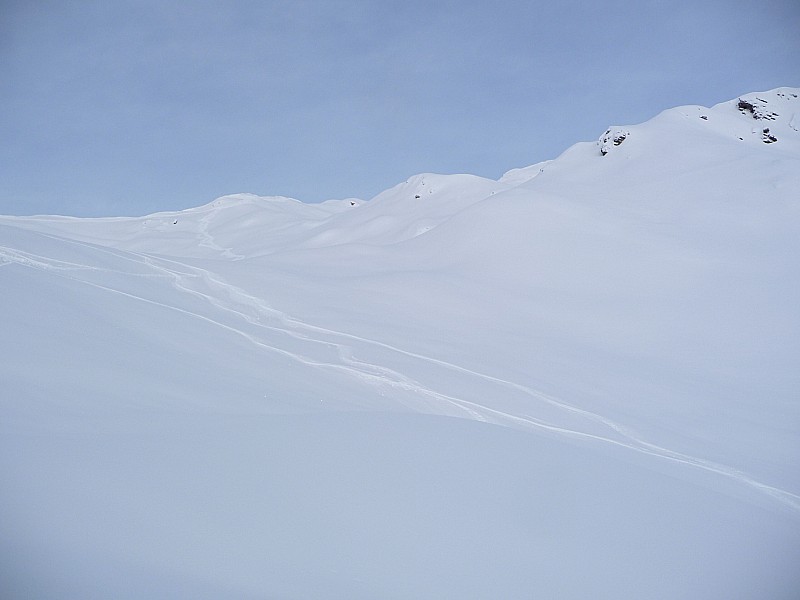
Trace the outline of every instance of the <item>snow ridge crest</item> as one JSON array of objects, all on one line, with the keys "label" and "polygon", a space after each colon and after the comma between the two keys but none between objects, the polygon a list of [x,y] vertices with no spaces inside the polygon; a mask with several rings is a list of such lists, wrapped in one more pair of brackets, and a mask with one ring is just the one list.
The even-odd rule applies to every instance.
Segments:
[{"label": "snow ridge crest", "polygon": [[599,138],[596,143],[600,156],[606,156],[613,152],[627,140],[638,136],[641,130],[665,119],[674,118],[669,127],[674,130],[678,120],[699,119],[695,123],[701,128],[741,141],[748,139],[761,141],[765,144],[773,144],[800,131],[800,88],[782,87],[767,91],[744,94],[733,100],[721,103],[709,108],[697,105],[679,107],[666,110],[655,118],[636,126],[611,126]]}]

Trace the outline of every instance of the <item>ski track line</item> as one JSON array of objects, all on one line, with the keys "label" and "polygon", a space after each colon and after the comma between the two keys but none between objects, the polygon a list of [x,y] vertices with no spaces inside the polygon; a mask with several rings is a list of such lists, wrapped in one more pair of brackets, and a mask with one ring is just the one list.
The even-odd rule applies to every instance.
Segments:
[{"label": "ski track line", "polygon": [[[309,366],[344,371],[377,387],[384,385],[413,392],[421,396],[435,399],[448,405],[456,407],[475,421],[488,421],[474,408],[482,408],[481,405],[458,399],[427,388],[398,372],[383,366],[356,360],[351,355],[350,349],[343,345],[313,338],[282,328],[267,325],[238,310],[224,304],[216,297],[191,288],[183,284],[184,277],[199,277],[195,274],[174,271],[154,264],[153,257],[132,253],[142,258],[145,264],[163,273],[160,277],[171,278],[175,287],[182,291],[204,299],[214,306],[242,318],[252,325],[285,334],[305,342],[317,343],[326,346],[335,346],[341,360],[351,366],[322,362],[270,345],[239,329],[197,313],[96,283],[72,277],[65,277],[68,279],[195,317],[241,335],[253,344],[273,351]],[[188,269],[201,272],[201,277],[238,296],[257,301],[256,307],[278,315],[282,321],[287,321],[285,313],[263,306],[263,301],[250,295],[238,288],[218,279],[203,269],[168,259],[156,258],[160,260],[178,264]],[[45,256],[36,261],[17,261],[26,266],[46,270],[55,268],[49,263],[44,262]],[[93,270],[98,269],[87,265],[75,265],[80,268]],[[290,319],[295,324],[303,323]],[[127,272],[109,270],[123,274]],[[318,329],[310,325],[308,329]],[[407,408],[412,408],[402,401]],[[338,332],[326,331],[333,334]]]},{"label": "ski track line", "polygon": [[[214,276],[207,270],[174,260],[140,253],[129,252],[141,260],[128,259],[134,262],[146,265],[163,273],[162,277],[171,278],[178,289],[205,299],[216,307],[239,316],[252,325],[283,333],[302,340],[336,347],[340,358],[351,366],[322,362],[267,344],[249,333],[197,313],[105,286],[65,275],[59,275],[65,278],[191,316],[242,336],[254,345],[282,355],[311,367],[341,370],[362,380],[377,384],[408,390],[460,409],[473,419],[498,423],[509,422],[524,426],[538,428],[564,435],[581,437],[615,445],[640,453],[702,469],[737,481],[769,496],[800,513],[800,496],[755,480],[739,470],[711,461],[677,452],[648,442],[636,436],[627,428],[605,417],[568,404],[544,393],[513,382],[465,368],[449,362],[401,349],[379,341],[306,323],[271,307],[262,300]],[[552,405],[605,425],[631,442],[627,443],[599,435],[560,427],[531,417],[515,415],[430,389],[389,368],[356,360],[348,355],[350,349],[344,345],[314,338],[281,328],[266,325],[247,314],[224,304],[216,297],[181,284],[186,277],[203,279],[226,291],[233,302],[235,297],[243,298],[251,308],[277,316],[282,323],[302,329],[339,337],[378,347],[514,389]],[[3,255],[22,265],[41,270],[101,270],[136,276],[141,275],[51,259],[0,246]],[[155,260],[175,264],[195,273],[179,272],[154,264]],[[66,239],[97,250],[108,250],[104,247]],[[125,253],[112,252],[114,256],[123,257]],[[487,419],[483,413],[491,414],[495,419]],[[368,373],[365,367],[377,372]]]},{"label": "ski track line", "polygon": [[[168,259],[171,263],[201,271],[206,279],[229,291],[229,295],[242,297],[272,314],[278,313],[286,323],[304,329],[341,337],[376,346],[515,389],[547,403],[604,425],[633,443],[626,443],[603,436],[559,427],[537,420],[520,417],[465,400],[452,397],[422,386],[391,370],[383,368],[384,374],[407,379],[400,386],[462,407],[475,419],[474,412],[465,407],[471,406],[517,423],[543,428],[564,434],[575,435],[622,446],[641,453],[692,466],[735,480],[781,501],[795,510],[800,512],[800,496],[784,490],[758,482],[739,470],[708,460],[688,455],[648,442],[634,434],[630,429],[600,415],[568,404],[541,392],[513,382],[475,371],[442,360],[411,352],[374,340],[309,324],[291,317],[269,306],[262,300],[247,293],[242,290],[211,275],[208,271]],[[264,325],[253,321],[241,312],[220,306],[238,313],[254,325]],[[353,360],[340,352],[341,359],[353,365]],[[378,365],[359,363],[364,366],[382,369]],[[302,336],[310,341],[325,342]],[[358,373],[363,373],[363,369],[357,369]],[[487,419],[477,418],[483,422]]]},{"label": "ski track line", "polygon": [[[266,304],[262,299],[247,293],[243,290],[214,276],[207,270],[174,260],[160,257],[156,260],[170,262],[192,270],[201,271],[201,277],[227,291],[229,295],[243,298],[255,309],[277,317],[280,321],[303,330],[316,332],[343,338],[382,348],[393,352],[440,366],[514,389],[556,407],[579,415],[602,424],[631,440],[640,441],[630,430],[619,424],[602,416],[558,400],[540,391],[506,380],[472,370],[438,359],[409,351],[375,340],[310,324],[292,317]],[[187,291],[204,297],[220,308],[240,314],[253,324],[282,331],[299,339],[328,343],[328,342],[290,331],[268,326],[258,321],[254,322],[241,312],[226,306],[222,306],[216,298],[181,285]],[[144,259],[155,268],[172,274],[176,272],[152,264],[150,257],[143,255]],[[349,360],[343,353],[342,360]],[[347,347],[335,344],[343,349]]]},{"label": "ski track line", "polygon": [[214,237],[208,231],[211,220],[220,210],[216,207],[211,207],[199,220],[200,226],[199,233],[202,238],[199,242],[199,245],[221,253],[222,257],[232,260],[243,260],[245,256],[237,254],[230,248],[223,248],[217,244]]},{"label": "ski track line", "polygon": [[290,319],[290,322],[331,334],[336,334],[374,345],[415,358],[437,364],[449,369],[471,375],[512,388],[542,400],[550,404],[604,424],[629,440],[634,444],[626,444],[602,436],[560,428],[529,417],[527,419],[484,406],[477,405],[490,412],[498,414],[517,422],[522,422],[559,432],[574,434],[622,446],[647,454],[693,466],[734,479],[768,494],[800,511],[800,496],[787,491],[764,484],[753,479],[740,470],[712,461],[688,455],[648,442],[634,434],[632,430],[598,414],[579,408],[558,400],[540,391],[513,382],[465,368],[442,360],[411,352],[377,341],[319,327]]},{"label": "ski track line", "polygon": [[69,271],[88,271],[114,273],[133,277],[152,278],[162,278],[167,276],[158,274],[146,273],[136,273],[103,267],[94,266],[51,258],[20,250],[11,248],[4,246],[0,246],[0,265],[4,266],[12,264],[18,264],[44,270]]},{"label": "ski track line", "polygon": [[[179,273],[154,264],[150,256],[143,255],[143,259],[154,268],[168,273],[173,276],[173,283],[178,289],[205,299],[215,307],[232,313],[254,326],[284,334],[299,340],[336,348],[337,354],[343,362],[347,363],[350,367],[333,363],[323,363],[295,355],[308,365],[344,370],[351,374],[374,385],[388,385],[395,388],[411,391],[424,396],[432,397],[458,408],[468,414],[470,418],[480,421],[485,421],[481,414],[472,409],[457,402],[457,400],[429,389],[399,372],[381,365],[360,361],[352,357],[349,348],[341,344],[309,337],[284,328],[268,325],[237,309],[224,304],[216,297],[185,286],[182,281],[182,277],[196,277],[198,275]],[[207,282],[215,284],[232,296],[242,297],[249,301],[257,301],[255,308],[278,316],[281,321],[286,321],[286,314],[269,307],[262,306],[263,301],[226,282],[215,277],[207,270],[166,259],[158,258],[201,272],[200,277]]]},{"label": "ski track line", "polygon": [[[251,295],[241,289],[213,276],[208,271],[167,258],[169,262],[201,271],[205,280],[213,282],[223,289],[228,290],[230,295],[245,298],[248,302],[272,314],[277,313],[283,322],[303,329],[345,338],[372,345],[498,384],[521,392],[564,410],[605,425],[632,443],[626,443],[603,436],[560,427],[529,417],[525,418],[462,399],[453,397],[420,385],[397,372],[378,365],[356,361],[339,351],[340,358],[350,364],[355,362],[361,365],[382,370],[384,374],[405,380],[400,386],[461,407],[476,420],[487,421],[480,414],[475,416],[475,410],[485,411],[502,419],[559,433],[587,438],[620,446],[640,453],[691,466],[729,478],[765,494],[800,512],[800,496],[755,480],[740,470],[712,461],[688,455],[648,442],[615,421],[556,399],[542,392],[517,383],[468,369],[442,360],[401,349],[379,341],[317,326],[298,320],[269,306],[261,299]],[[254,325],[266,326],[252,320],[242,313],[233,309]],[[325,343],[325,341],[303,336],[303,339]],[[363,374],[363,369],[356,370]]]},{"label": "ski track line", "polygon": [[[451,400],[445,396],[423,387],[401,374],[388,368],[357,361],[350,361],[353,366],[318,361],[296,353],[268,344],[249,333],[232,326],[198,313],[93,282],[61,274],[54,273],[58,276],[99,289],[187,315],[214,325],[243,337],[256,346],[276,353],[311,367],[345,372],[349,375],[378,387],[386,385],[395,388],[411,391],[417,394],[435,398],[447,403],[476,420],[485,421],[480,414]],[[182,286],[179,289],[212,301],[213,305],[244,318],[251,324],[263,326],[246,315],[220,304],[216,298]],[[20,260],[15,262],[31,268],[48,271],[60,270],[45,262],[39,261]],[[419,412],[421,408],[411,406],[401,400],[396,400],[408,408]],[[310,341],[330,346],[327,342],[301,337],[304,341]],[[357,365],[367,366],[378,372],[369,373]],[[291,333],[279,328],[266,327],[281,333]],[[88,271],[95,268],[84,265]]]}]

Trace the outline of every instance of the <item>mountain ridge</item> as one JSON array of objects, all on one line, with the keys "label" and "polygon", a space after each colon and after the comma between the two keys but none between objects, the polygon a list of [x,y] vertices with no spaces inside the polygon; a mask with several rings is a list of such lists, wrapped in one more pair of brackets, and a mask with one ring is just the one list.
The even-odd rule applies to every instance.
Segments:
[{"label": "mountain ridge", "polygon": [[[779,128],[784,136],[789,131],[796,133],[800,130],[800,88],[780,87],[768,91],[747,93],[730,100],[721,102],[709,108],[699,105],[687,105],[666,109],[652,118],[638,125],[610,126],[599,138],[597,142],[577,142],[557,157],[528,166],[510,169],[496,181],[502,183],[522,183],[543,171],[546,166],[568,155],[572,155],[593,145],[599,149],[600,156],[604,156],[623,144],[631,128],[636,129],[651,123],[664,120],[688,122],[696,118],[701,121],[693,123],[723,137],[735,137],[741,141],[760,141],[766,144],[774,143],[767,135],[775,136],[776,132],[764,134],[764,129]],[[370,201],[354,198],[338,200],[332,199],[316,204],[309,204],[295,198],[283,196],[260,196],[250,193],[234,193],[219,197],[202,206],[174,211],[162,211],[139,217],[83,217],[86,221],[112,219],[145,219],[162,215],[175,217],[218,205],[225,200],[246,199],[265,201],[294,201],[308,207],[319,206],[337,207],[341,205],[358,206]],[[374,199],[383,197],[405,186],[420,184],[424,189],[424,177],[467,177],[485,181],[493,180],[469,174],[444,175],[429,173],[422,173],[410,177],[405,181],[376,195]],[[800,142],[796,136],[787,135],[785,140],[793,145]],[[709,119],[710,115],[721,118],[721,124],[715,119]],[[56,215],[32,215],[32,217],[47,217]],[[64,215],[64,219],[75,219]],[[746,118],[736,118],[737,114]]]}]

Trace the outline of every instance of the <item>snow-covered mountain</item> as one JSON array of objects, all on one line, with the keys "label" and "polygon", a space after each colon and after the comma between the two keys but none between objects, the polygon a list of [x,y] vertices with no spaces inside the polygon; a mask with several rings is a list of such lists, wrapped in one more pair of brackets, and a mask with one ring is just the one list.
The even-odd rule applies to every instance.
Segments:
[{"label": "snow-covered mountain", "polygon": [[419,174],[367,201],[349,199],[313,205],[286,198],[235,194],[186,211],[122,218],[0,217],[0,321],[2,329],[0,452],[0,581],[11,598],[163,597],[388,598],[588,597],[599,598],[794,598],[800,580],[800,314],[800,89],[782,88],[746,95],[712,107],[680,106],[639,125],[609,127],[596,142],[578,143],[554,160],[507,172],[498,182],[469,175]]}]

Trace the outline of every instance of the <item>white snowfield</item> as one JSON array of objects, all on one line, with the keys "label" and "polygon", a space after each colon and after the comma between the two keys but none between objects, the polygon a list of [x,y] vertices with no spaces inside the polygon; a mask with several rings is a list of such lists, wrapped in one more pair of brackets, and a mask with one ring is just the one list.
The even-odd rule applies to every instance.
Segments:
[{"label": "white snowfield", "polygon": [[713,107],[686,106],[668,110],[644,124],[610,128],[595,142],[579,143],[554,160],[515,170],[495,181],[469,175],[417,175],[368,201],[350,199],[313,205],[282,197],[226,196],[198,208],[139,217],[80,219],[60,216],[0,217],[0,595],[4,598],[705,598],[796,598],[800,587],[800,117],[800,88],[748,94]]}]

